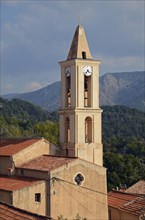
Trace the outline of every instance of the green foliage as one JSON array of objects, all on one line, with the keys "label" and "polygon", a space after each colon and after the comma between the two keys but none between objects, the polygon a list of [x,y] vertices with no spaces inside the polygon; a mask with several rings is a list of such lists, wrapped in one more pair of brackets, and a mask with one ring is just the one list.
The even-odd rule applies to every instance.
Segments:
[{"label": "green foliage", "polygon": [[58,144],[59,132],[59,128],[58,123],[55,123],[50,121],[46,121],[46,122],[37,123],[34,127],[34,133],[38,136],[44,137],[50,141],[50,142],[54,144]]},{"label": "green foliage", "polygon": [[[145,138],[144,128],[145,128],[145,116],[144,112],[141,111],[136,109],[132,109],[128,107],[124,106],[103,106],[103,136],[104,138],[108,138],[112,136],[112,133],[114,136],[121,137],[125,138],[123,137],[133,136],[138,137],[143,136],[141,137]],[[108,128],[109,126],[109,130]]]},{"label": "green foliage", "polygon": [[74,220],[87,220],[87,218],[81,218],[77,212],[76,218],[75,216]]},{"label": "green foliage", "polygon": [[58,216],[58,219],[56,220],[67,220],[67,218],[64,218],[63,215]]},{"label": "green foliage", "polygon": [[[108,189],[110,189],[126,185],[129,186],[136,182],[140,179],[145,179],[145,114],[141,111],[123,106],[103,106],[103,136],[104,158],[104,165],[107,169],[108,181]],[[27,102],[16,99],[9,101],[0,98],[0,138],[19,137],[32,137],[37,136],[46,138],[49,141],[55,144],[58,144],[59,129],[58,118],[58,112],[49,113],[34,105]]]},{"label": "green foliage", "polygon": [[7,101],[1,98],[0,99],[0,138],[5,138],[14,137],[12,138],[24,137],[43,136],[44,138],[49,139],[49,141],[55,144],[58,142],[58,123],[48,122],[49,119],[53,119],[55,122],[57,117],[57,113],[49,113],[43,110],[39,107],[29,103],[30,102],[23,101],[18,99],[14,99],[11,101]]},{"label": "green foliage", "polygon": [[0,102],[0,103],[2,107],[0,109],[0,115],[2,115],[6,117],[15,117],[19,119],[20,120],[24,120],[26,121],[31,120],[31,123],[35,123],[40,121],[44,121],[48,119],[49,117],[49,113],[43,110],[39,107],[32,104],[28,102],[17,99],[12,99],[14,100],[10,101],[3,100],[1,97]]},{"label": "green foliage", "polygon": [[75,216],[74,220],[81,220],[81,218],[77,212],[76,218]]},{"label": "green foliage", "polygon": [[131,109],[127,107],[123,106],[113,106],[115,107],[108,106],[104,106],[103,109],[103,136],[104,158],[104,166],[107,167],[108,173],[107,171],[108,190],[118,187],[126,186],[130,186],[136,182],[141,179],[145,179],[145,116],[143,112],[135,109]]},{"label": "green foliage", "polygon": [[132,185],[138,181],[138,180],[143,179],[145,178],[145,166],[143,165],[141,160],[133,155],[129,154],[127,154],[123,155],[109,152],[106,152],[104,155],[104,166],[107,167],[108,171],[107,174],[108,186],[108,190],[112,189],[113,188],[117,188],[128,187]]},{"label": "green foliage", "polygon": [[[75,218],[72,220],[87,220],[87,218],[81,218],[78,213]],[[56,220],[67,220],[67,218],[64,218],[63,215],[58,216],[58,219]]]}]

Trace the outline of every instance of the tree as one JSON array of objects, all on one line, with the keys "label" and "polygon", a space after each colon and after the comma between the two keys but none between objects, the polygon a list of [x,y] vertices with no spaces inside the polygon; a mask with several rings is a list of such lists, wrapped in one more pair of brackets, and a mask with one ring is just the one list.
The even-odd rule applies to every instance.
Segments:
[{"label": "tree", "polygon": [[58,144],[59,130],[59,128],[58,123],[56,123],[49,121],[45,121],[47,122],[37,123],[34,127],[34,133],[38,136],[43,137],[47,139],[52,143],[54,144]]}]

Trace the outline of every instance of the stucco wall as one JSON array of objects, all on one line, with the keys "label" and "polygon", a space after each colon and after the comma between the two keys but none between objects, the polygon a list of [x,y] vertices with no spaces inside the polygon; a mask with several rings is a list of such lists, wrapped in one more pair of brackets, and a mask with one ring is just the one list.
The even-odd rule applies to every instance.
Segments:
[{"label": "stucco wall", "polygon": [[130,214],[132,213],[124,212],[121,210],[110,207],[109,208],[109,218],[110,216],[109,220],[139,220],[139,216],[134,215]]},{"label": "stucco wall", "polygon": [[32,177],[40,179],[47,180],[49,179],[49,175],[47,171],[39,171],[35,170],[25,169],[16,168],[16,175],[21,176],[30,177],[31,178]]},{"label": "stucco wall", "polygon": [[12,192],[10,191],[0,190],[0,201],[4,202],[8,204],[12,205]]},{"label": "stucco wall", "polygon": [[[50,176],[48,172],[44,172],[24,169],[24,175],[26,176],[40,178],[47,180],[47,205],[46,209],[47,215],[49,215],[55,219],[62,214],[65,218],[72,219],[78,214],[82,217],[87,217],[88,220],[94,220],[99,219],[107,220],[108,216],[107,199],[106,176],[106,169],[100,166],[78,159],[75,160],[75,161],[60,167],[55,170],[51,171]],[[84,181],[82,186],[89,189],[82,188],[75,183],[74,178],[80,172],[84,177]],[[59,178],[68,182],[71,184],[64,182],[60,181],[52,180],[53,177]],[[20,169],[17,169],[17,174],[20,173]],[[48,189],[50,185],[50,190]]]},{"label": "stucco wall", "polygon": [[0,174],[7,175],[11,174],[10,173],[10,169],[13,168],[13,161],[11,160],[12,158],[8,156],[0,156]]},{"label": "stucco wall", "polygon": [[[46,188],[45,182],[42,182],[35,184],[28,187],[23,188],[19,190],[13,191],[13,205],[19,208],[29,211],[39,214],[44,215],[46,215],[46,191],[45,186]],[[35,193],[41,193],[41,202],[35,202]]]},{"label": "stucco wall", "polygon": [[21,164],[25,162],[33,159],[44,154],[49,154],[49,143],[47,142],[43,139],[41,139],[41,140],[31,145],[18,153],[13,156],[13,159],[15,163],[15,166],[19,166]]},{"label": "stucco wall", "polygon": [[[65,217],[69,219],[73,219],[78,213],[81,217],[85,217],[89,220],[93,220],[100,219],[107,220],[108,218],[107,196],[106,181],[106,169],[102,167],[97,166],[90,163],[82,162],[79,165],[79,159],[77,161],[60,168],[55,171],[51,172],[51,177],[57,177],[65,181],[57,180],[51,181],[50,186],[51,184],[51,190],[50,192],[51,196],[50,200],[51,206],[51,210],[50,215],[55,219],[62,214]],[[80,172],[84,177],[84,182],[82,183],[82,187],[76,185],[73,178]]]}]

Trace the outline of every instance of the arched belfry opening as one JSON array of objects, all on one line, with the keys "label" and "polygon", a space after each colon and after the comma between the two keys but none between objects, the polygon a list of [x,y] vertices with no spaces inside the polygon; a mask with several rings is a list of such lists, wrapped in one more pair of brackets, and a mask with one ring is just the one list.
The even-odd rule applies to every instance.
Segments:
[{"label": "arched belfry opening", "polygon": [[66,76],[66,107],[69,108],[71,107],[71,79],[70,75],[68,76]]},{"label": "arched belfry opening", "polygon": [[70,143],[70,121],[69,117],[66,117],[65,122],[65,141],[66,143]]},{"label": "arched belfry opening", "polygon": [[91,107],[91,76],[88,76],[84,75],[84,107]]},{"label": "arched belfry opening", "polygon": [[86,117],[85,122],[85,143],[92,143],[92,118],[90,117]]}]

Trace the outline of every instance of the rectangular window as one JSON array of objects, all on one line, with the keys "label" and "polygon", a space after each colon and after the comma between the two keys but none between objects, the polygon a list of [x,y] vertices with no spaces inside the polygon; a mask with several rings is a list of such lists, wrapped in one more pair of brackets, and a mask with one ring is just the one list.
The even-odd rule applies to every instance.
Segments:
[{"label": "rectangular window", "polygon": [[35,202],[41,202],[41,193],[35,193]]},{"label": "rectangular window", "polygon": [[86,52],[83,51],[82,54],[82,58],[85,59],[86,59]]}]

